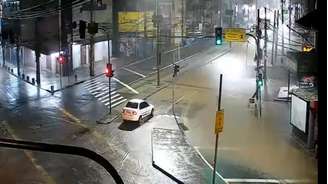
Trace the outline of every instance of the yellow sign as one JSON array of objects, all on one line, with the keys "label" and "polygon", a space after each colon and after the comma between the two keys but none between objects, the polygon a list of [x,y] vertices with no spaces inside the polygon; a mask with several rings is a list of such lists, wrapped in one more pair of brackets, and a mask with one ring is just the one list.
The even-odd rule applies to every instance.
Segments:
[{"label": "yellow sign", "polygon": [[118,15],[119,32],[126,32],[124,33],[133,32],[137,32],[141,33],[146,31],[147,33],[152,35],[152,34],[155,30],[154,25],[152,20],[153,16],[154,13],[151,11],[144,12],[140,12],[134,11],[136,12],[119,12]]},{"label": "yellow sign", "polygon": [[244,28],[225,28],[224,31],[224,39],[225,41],[236,42],[245,42],[246,40],[246,32]]},{"label": "yellow sign", "polygon": [[215,134],[217,134],[223,131],[224,119],[224,112],[222,109],[221,111],[217,111],[216,114],[215,130]]},{"label": "yellow sign", "polygon": [[312,47],[308,45],[303,45],[303,52],[309,52],[313,50],[313,47]]}]

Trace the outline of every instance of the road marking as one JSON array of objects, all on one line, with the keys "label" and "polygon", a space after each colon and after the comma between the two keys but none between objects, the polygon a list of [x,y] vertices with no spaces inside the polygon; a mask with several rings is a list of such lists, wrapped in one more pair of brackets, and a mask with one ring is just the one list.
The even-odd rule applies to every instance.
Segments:
[{"label": "road marking", "polygon": [[[101,94],[106,94],[106,95],[99,98],[98,99],[98,100],[102,100],[106,98],[108,98],[108,92],[104,93]],[[112,95],[116,94],[117,92],[116,91],[112,91],[111,94]],[[99,95],[99,94],[98,93],[98,95]]]},{"label": "road marking", "polygon": [[103,94],[101,92],[97,91],[93,92],[90,93],[93,95]]},{"label": "road marking", "polygon": [[[212,164],[211,166],[208,162],[203,156],[200,152],[195,146],[194,148],[203,161],[211,168],[212,171],[213,169]],[[226,184],[228,184],[228,183],[218,172],[217,170],[216,173]]]},{"label": "road marking", "polygon": [[96,81],[88,81],[88,83],[84,83],[85,88],[86,87],[90,86],[101,83],[102,82]]},{"label": "road marking", "polygon": [[[115,99],[111,101],[111,102],[113,106],[113,103],[119,100],[123,99],[123,97],[121,95],[120,97]],[[108,102],[104,105],[107,106],[109,105],[109,102]]]},{"label": "road marking", "polygon": [[112,107],[114,107],[126,101],[128,99],[124,99],[114,104],[112,104]]},{"label": "road marking", "polygon": [[[109,90],[107,89],[102,92],[102,93],[95,96],[97,98],[104,96],[102,95],[107,95],[108,98],[109,92],[108,94]],[[116,93],[115,89],[113,90],[111,90],[111,94],[113,94],[115,91]]]},{"label": "road marking", "polygon": [[86,89],[91,90],[97,88],[101,86],[104,86],[106,84],[102,83],[99,82],[92,85],[87,86],[89,87],[85,87]]},{"label": "road marking", "polygon": [[[116,95],[111,96],[111,99],[115,99],[114,98],[121,96],[118,94],[114,94]],[[103,103],[105,103],[109,101],[109,98],[104,98],[106,99],[100,101]],[[123,98],[122,95],[121,97]],[[114,100],[112,100],[112,101],[113,101]]]},{"label": "road marking", "polygon": [[138,94],[140,93],[128,85],[117,79],[118,78],[113,77],[113,79],[119,83],[127,88],[136,94]]},{"label": "road marking", "polygon": [[132,70],[124,67],[123,69],[130,72],[140,76],[143,78],[147,77],[146,76],[138,72]]},{"label": "road marking", "polygon": [[109,87],[105,84],[100,84],[102,85],[98,85],[94,87],[87,89],[91,92],[92,92],[104,89],[104,88]]},{"label": "road marking", "polygon": [[279,180],[275,179],[226,179],[224,180],[228,182],[229,183],[309,183],[313,182],[313,181],[305,179],[304,180],[290,179],[283,179]]},{"label": "road marking", "polygon": [[[56,184],[55,180],[54,180],[42,166],[36,162],[36,160],[31,151],[23,150],[23,151],[27,157],[32,163],[35,168],[40,171],[43,178],[48,184]],[[16,140],[21,140],[15,134],[13,129],[11,129],[11,128],[6,121],[2,121],[2,123],[8,131],[9,135]]]}]

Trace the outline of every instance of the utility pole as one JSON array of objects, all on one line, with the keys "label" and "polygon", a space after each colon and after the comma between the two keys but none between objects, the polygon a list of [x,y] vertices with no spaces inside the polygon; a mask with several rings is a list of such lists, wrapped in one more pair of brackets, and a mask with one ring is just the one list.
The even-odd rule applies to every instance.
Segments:
[{"label": "utility pole", "polygon": [[184,3],[186,2],[183,0],[181,0],[181,46],[183,46],[182,43],[183,45],[184,37],[184,19],[185,15],[184,17],[185,10],[184,7],[185,9]]},{"label": "utility pole", "polygon": [[[281,63],[285,62],[284,61],[284,26],[283,22],[281,23],[282,27],[281,25],[282,35],[282,39],[281,54]],[[283,11],[281,16],[283,17]],[[283,18],[282,19],[283,21]]]},{"label": "utility pole", "polygon": [[156,24],[156,57],[157,65],[156,63],[157,75],[157,85],[159,88],[160,84],[160,62],[161,58],[160,47],[159,49],[160,45],[160,22],[159,13],[158,0],[156,0],[155,7],[156,5],[156,22],[155,20]]},{"label": "utility pole", "polygon": [[278,46],[279,32],[279,12],[277,9],[276,14],[276,33],[275,48],[275,62],[277,62],[277,56]]},{"label": "utility pole", "polygon": [[[59,29],[59,53],[58,57],[60,56],[62,49],[62,20],[61,5],[61,0],[58,1],[59,5],[58,3],[59,11],[59,16],[58,14],[59,18],[58,16],[59,20],[58,19],[59,23],[58,21]],[[62,64],[59,63],[60,75],[60,88],[62,88],[62,75],[63,71],[62,73],[63,67],[62,69]]]},{"label": "utility pole", "polygon": [[[291,28],[291,15],[292,11],[291,0],[289,0],[289,4],[288,8],[289,12],[289,25]],[[290,44],[290,37],[291,31],[289,28],[289,38],[288,39]]]},{"label": "utility pole", "polygon": [[276,29],[276,12],[274,9],[274,20],[273,18],[274,22],[273,26],[272,39],[272,43],[271,58],[271,65],[273,65],[274,57],[274,47],[275,43]]},{"label": "utility pole", "polygon": [[220,12],[219,26],[220,27],[222,27],[222,17],[223,13],[222,10],[223,12],[222,5],[222,1],[224,0],[219,0]]},{"label": "utility pole", "polygon": [[[222,87],[222,82],[223,76],[224,75],[220,74],[219,95],[218,100],[218,108],[216,120],[215,133],[216,133],[215,150],[214,160],[213,171],[212,180],[212,184],[215,184],[216,169],[217,161],[217,154],[218,146],[219,136],[219,132],[222,132],[223,126],[223,112],[221,110],[221,105]],[[218,119],[221,119],[222,123],[218,122]],[[217,128],[220,129],[222,130],[217,130]],[[219,116],[220,118],[217,117]],[[220,124],[219,126],[217,125]]]},{"label": "utility pole", "polygon": [[[111,114],[112,108],[111,92],[111,77],[108,77],[109,81],[108,80],[109,84],[109,114]],[[111,58],[110,53],[110,39],[109,30],[107,30],[107,34],[108,46],[108,65],[111,65],[110,56]]]},{"label": "utility pole", "polygon": [[266,82],[267,76],[267,16],[266,18],[267,13],[267,9],[265,6],[264,10],[265,12],[264,27],[265,31],[264,46],[264,78]]},{"label": "utility pole", "polygon": [[5,59],[5,51],[6,51],[5,47],[5,43],[2,39],[2,44],[1,42],[2,46],[2,58],[3,60],[2,67],[5,67],[5,62],[6,64]]},{"label": "utility pole", "polygon": [[284,21],[284,14],[283,10],[284,6],[284,0],[281,0],[281,20],[283,25]]},{"label": "utility pole", "polygon": [[37,25],[38,27],[38,23],[40,18],[36,18],[34,28],[35,29],[34,32],[36,36],[35,38],[36,39],[35,44],[35,51],[36,67],[36,82],[39,87],[40,87],[41,83],[40,70],[40,41],[38,36],[36,35],[39,35],[40,34]]},{"label": "utility pole", "polygon": [[20,47],[18,43],[17,42],[16,53],[16,58],[17,62],[16,60],[17,64],[17,73],[19,77],[21,73],[20,70],[20,53],[19,55],[20,51]]},{"label": "utility pole", "polygon": [[[94,76],[95,75],[94,70],[94,63],[95,65],[94,60],[94,34],[90,34],[90,40],[89,57],[89,64],[90,76]],[[91,0],[90,11],[90,24],[88,25],[92,25],[94,21],[94,0]]]},{"label": "utility pole", "polygon": [[256,33],[257,41],[256,39],[257,44],[256,42],[257,48],[257,59],[256,68],[258,74],[260,62],[260,55],[263,55],[261,54],[260,53],[260,36],[261,38],[260,29],[260,9],[257,9],[257,20]]}]

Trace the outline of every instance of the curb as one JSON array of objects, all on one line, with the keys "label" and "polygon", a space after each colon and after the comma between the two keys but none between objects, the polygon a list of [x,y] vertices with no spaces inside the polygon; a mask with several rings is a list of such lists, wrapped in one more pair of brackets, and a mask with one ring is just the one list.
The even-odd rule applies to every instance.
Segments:
[{"label": "curb", "polygon": [[184,183],[169,173],[167,172],[163,169],[157,165],[156,165],[154,161],[152,161],[152,166],[167,176],[174,181],[180,184],[182,184]]},{"label": "curb", "polygon": [[[163,173],[164,174],[174,181],[180,184],[183,184],[183,182],[178,179],[171,174],[166,171],[157,165],[156,164],[154,161],[153,154],[154,150],[153,152],[153,136],[151,136],[151,146],[152,156],[151,154],[152,158],[152,166],[156,169]],[[153,133],[153,129],[152,128],[151,134]]]},{"label": "curb", "polygon": [[97,119],[96,122],[98,124],[109,124],[118,118],[120,115],[121,114],[117,113],[114,115],[109,115],[109,117],[107,113],[102,119],[101,117],[98,121]]}]

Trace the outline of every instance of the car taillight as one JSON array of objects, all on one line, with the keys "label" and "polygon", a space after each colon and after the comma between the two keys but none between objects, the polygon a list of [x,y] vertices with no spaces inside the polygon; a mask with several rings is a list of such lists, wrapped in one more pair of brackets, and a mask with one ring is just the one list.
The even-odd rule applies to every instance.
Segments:
[{"label": "car taillight", "polygon": [[137,112],[136,111],[132,111],[133,115],[137,115]]}]

